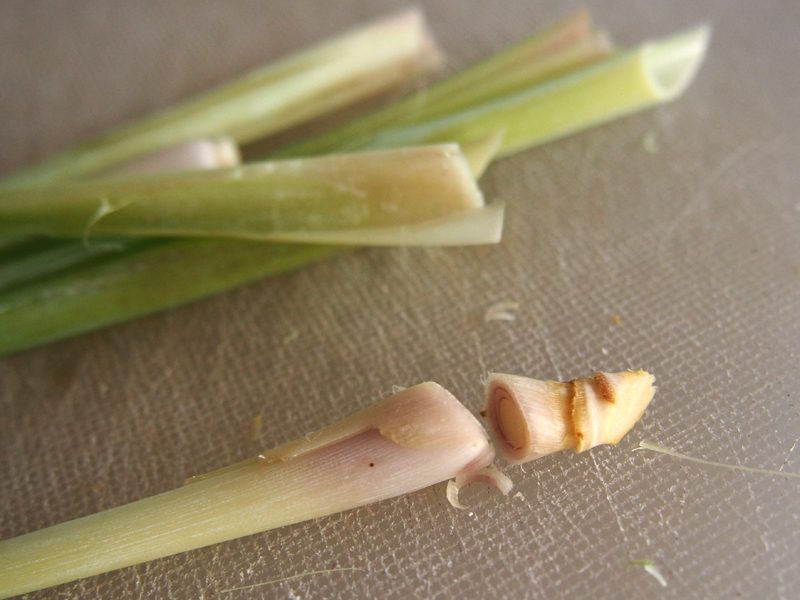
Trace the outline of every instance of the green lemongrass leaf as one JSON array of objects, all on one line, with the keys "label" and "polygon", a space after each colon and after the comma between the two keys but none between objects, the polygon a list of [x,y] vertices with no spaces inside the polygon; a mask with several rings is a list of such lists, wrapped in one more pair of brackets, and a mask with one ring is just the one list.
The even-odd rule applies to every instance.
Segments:
[{"label": "green lemongrass leaf", "polygon": [[345,250],[346,246],[328,246],[268,243],[234,240],[187,239],[168,243],[149,242],[128,251],[118,259],[110,259],[75,270],[64,271],[39,282],[0,294],[0,354],[12,352],[32,345],[62,338],[171,307],[258,279],[292,270]]},{"label": "green lemongrass leaf", "polygon": [[[321,232],[325,241],[333,239],[352,245],[345,233],[352,230],[401,227],[426,222],[483,206],[483,199],[460,148],[452,144],[258,163],[225,170],[69,182],[0,190],[0,231],[24,234],[83,237],[88,243],[93,235],[232,237],[248,239],[295,239],[292,234],[299,232],[304,242],[315,242],[315,232]],[[338,232],[333,238],[323,235],[330,231]]]},{"label": "green lemongrass leaf", "polygon": [[[153,243],[148,240],[127,237],[101,238],[92,235],[89,239],[76,239],[52,240],[39,238],[0,249],[0,292],[42,279],[59,271],[83,265],[97,264],[103,261],[115,259],[127,250]],[[356,231],[336,231],[316,232],[317,242],[374,245],[468,245],[498,243],[501,237],[503,220],[503,207],[500,202],[482,209],[411,227],[363,229]],[[466,145],[462,149],[474,176],[479,177],[498,150],[502,137],[499,133]],[[277,241],[311,242],[312,238],[301,231],[272,237]]]},{"label": "green lemongrass leaf", "polygon": [[254,140],[331,112],[407,81],[410,77],[439,63],[439,57],[420,11],[412,10],[355,30],[277,62],[160,113],[95,139],[8,178],[3,185],[28,184],[45,181],[80,178],[104,172],[123,162],[188,140],[226,134],[240,143]]}]

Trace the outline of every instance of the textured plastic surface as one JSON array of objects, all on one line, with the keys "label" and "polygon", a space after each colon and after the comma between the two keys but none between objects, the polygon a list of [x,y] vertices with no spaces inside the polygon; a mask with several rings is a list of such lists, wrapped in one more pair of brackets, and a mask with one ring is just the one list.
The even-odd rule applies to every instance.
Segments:
[{"label": "textured plastic surface", "polygon": [[[450,508],[442,485],[399,499],[32,594],[30,598],[69,597],[403,598],[704,597],[791,597],[800,587],[800,506],[797,481],[724,471],[631,450],[643,438],[712,460],[800,472],[800,374],[800,148],[799,5],[795,2],[587,2],[621,43],[632,43],[708,20],[715,27],[709,57],[695,84],[676,103],[492,164],[482,183],[486,194],[508,202],[506,238],[497,248],[360,251],[194,305],[0,360],[0,536],[15,535],[166,490],[190,475],[228,464],[322,426],[390,392],[392,386],[436,379],[476,411],[482,405],[480,375],[490,369],[552,379],[639,366],[656,374],[659,391],[643,420],[619,447],[556,455],[508,472],[518,487],[507,499],[481,485],[461,492],[469,511]],[[7,1],[0,4],[0,169],[6,172],[127,119],[143,114],[402,4],[391,2],[175,2],[165,3]],[[476,60],[577,7],[573,2],[440,2],[422,2],[453,68]],[[485,309],[500,301],[518,302],[515,322],[483,321]],[[669,585],[665,589],[633,560],[654,560]],[[221,596],[218,591],[312,572],[318,573]],[[251,440],[251,419],[264,416],[258,443]]]}]

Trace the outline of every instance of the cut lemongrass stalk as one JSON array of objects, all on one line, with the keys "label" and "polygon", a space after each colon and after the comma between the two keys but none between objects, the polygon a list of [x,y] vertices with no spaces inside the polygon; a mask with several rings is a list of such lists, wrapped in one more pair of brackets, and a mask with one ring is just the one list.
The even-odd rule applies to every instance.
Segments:
[{"label": "cut lemongrass stalk", "polygon": [[642,109],[673,100],[688,87],[698,70],[706,53],[710,30],[704,26],[665,39],[644,44],[638,49],[626,52],[595,65],[506,97],[495,99],[465,111],[422,123],[386,129],[374,137],[372,144],[384,147],[452,140],[464,141],[484,137],[498,130],[504,131],[503,144],[499,154],[503,156],[595,126]]},{"label": "cut lemongrass stalk", "polygon": [[[440,145],[253,164],[226,170],[57,183],[0,190],[0,230],[12,233],[90,238],[94,235],[225,237],[266,240],[291,239],[296,231],[305,242],[365,243],[341,237],[347,231],[389,229],[429,222],[484,206],[483,198],[464,157],[457,145]],[[323,236],[315,240],[314,232],[320,232]],[[331,230],[336,236],[324,236]]]},{"label": "cut lemongrass stalk", "polygon": [[172,108],[86,143],[7,179],[3,184],[27,184],[49,180],[81,178],[106,171],[120,163],[187,140],[227,134],[240,143],[251,141],[323,115],[401,84],[417,74],[439,64],[440,58],[420,11],[414,9],[349,32],[339,37],[284,59]]},{"label": "cut lemongrass stalk", "polygon": [[250,460],[196,479],[189,485],[113,509],[0,542],[0,598],[44,588],[201,547],[346,510],[412,492],[455,477],[466,477],[491,465],[494,453],[480,424],[450,393],[435,383],[425,383],[410,388],[340,422]]},{"label": "cut lemongrass stalk", "polygon": [[[497,200],[488,206],[417,224],[382,228],[308,232],[297,231],[271,235],[271,240],[299,243],[320,243],[340,245],[393,246],[467,246],[499,243],[502,237],[505,205]],[[45,244],[41,250],[6,263],[0,260],[0,293],[31,283],[63,270],[80,266],[93,267],[122,253],[145,247],[154,252],[156,243],[149,239],[116,237],[112,238],[92,238],[90,242],[79,240],[66,240],[55,245]],[[172,260],[194,247],[178,242],[159,245]],[[187,256],[186,267],[203,266]],[[86,278],[95,279],[98,271],[92,270],[85,273]],[[3,318],[3,297],[0,295],[0,322]],[[299,256],[316,256],[299,249]],[[78,278],[74,289],[83,289]],[[239,254],[239,246],[230,250],[235,255]],[[255,252],[253,259],[262,256],[261,252]],[[107,275],[106,266],[100,270]],[[172,252],[165,251],[173,245]]]},{"label": "cut lemongrass stalk", "polygon": [[[477,82],[475,90],[458,90],[453,97],[442,97],[435,101],[425,102],[425,113],[428,120],[439,117],[509,95],[578,70],[605,59],[612,53],[613,45],[608,35],[604,32],[591,31],[582,36],[557,40],[545,48],[540,55],[532,56],[526,61],[520,61],[493,75],[488,86],[486,81]],[[420,117],[414,117],[411,121],[420,122]],[[404,118],[400,122],[408,122]]]},{"label": "cut lemongrass stalk", "polygon": [[[92,236],[90,240],[32,240],[23,244],[9,240],[6,247],[0,247],[0,291],[10,289],[25,283],[35,281],[64,269],[102,259],[110,253],[117,254],[126,249],[142,245],[144,241],[126,237],[118,237],[107,240]],[[366,245],[469,245],[497,243],[501,238],[503,209],[500,203],[486,208],[410,227],[369,229],[354,231],[327,232],[321,237],[334,243],[359,243],[364,239]],[[480,177],[500,146],[501,136],[499,132],[484,139],[465,145],[462,150],[475,177]],[[302,231],[272,238],[276,240],[313,242],[312,238]],[[174,160],[167,163],[147,159],[147,166],[154,173],[162,166],[173,165]],[[202,141],[189,143],[180,147],[198,147],[211,148],[210,142]],[[234,156],[233,147],[229,153],[223,145],[217,155],[223,159]],[[184,162],[185,167],[202,168],[205,163],[200,160],[191,164]],[[204,152],[192,151],[187,155],[202,158],[209,155]],[[113,174],[132,170],[130,165],[124,165]],[[171,155],[188,156],[168,149]],[[246,171],[239,171],[239,177]]]},{"label": "cut lemongrass stalk", "polygon": [[407,98],[352,122],[310,139],[278,150],[277,156],[303,156],[376,145],[374,136],[387,128],[418,123],[453,114],[486,102],[535,85],[601,60],[611,53],[611,45],[607,36],[593,29],[589,12],[583,11],[559,22],[529,38]]},{"label": "cut lemongrass stalk", "polygon": [[519,376],[495,373],[490,375],[487,385],[485,415],[489,422],[492,433],[504,456],[512,463],[523,463],[565,449],[574,449],[581,452],[602,444],[617,444],[622,438],[640,419],[655,393],[654,377],[644,370],[615,373],[597,372],[592,378],[577,379],[567,382],[537,380]]},{"label": "cut lemongrass stalk", "polygon": [[[87,240],[36,238],[23,237],[6,238],[6,244],[0,248],[0,291],[9,289],[38,280],[69,268],[102,260],[109,254],[118,254],[125,250],[144,245],[147,240],[119,237],[107,240],[94,238],[89,244]],[[241,159],[237,145],[229,138],[222,137],[208,140],[194,140],[173,146],[119,165],[105,175],[115,177],[135,174],[183,171],[211,170],[238,166]]]},{"label": "cut lemongrass stalk", "polygon": [[124,253],[124,261],[107,256],[103,260],[53,275],[41,281],[4,292],[0,295],[0,355],[73,335],[182,304],[265,277],[293,270],[338,253],[348,247],[269,243],[224,239],[186,239],[164,243],[146,241]]}]

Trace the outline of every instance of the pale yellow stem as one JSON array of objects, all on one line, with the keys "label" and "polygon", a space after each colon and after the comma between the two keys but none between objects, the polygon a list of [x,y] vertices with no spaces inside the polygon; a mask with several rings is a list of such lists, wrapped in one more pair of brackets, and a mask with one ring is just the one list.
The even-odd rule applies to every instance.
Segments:
[{"label": "pale yellow stem", "polygon": [[493,463],[493,451],[481,424],[448,392],[435,383],[424,383],[410,388],[340,422],[239,465],[211,473],[184,487],[113,509],[0,542],[0,597],[12,596],[204,546],[341,511],[408,493],[456,477],[478,472]]}]

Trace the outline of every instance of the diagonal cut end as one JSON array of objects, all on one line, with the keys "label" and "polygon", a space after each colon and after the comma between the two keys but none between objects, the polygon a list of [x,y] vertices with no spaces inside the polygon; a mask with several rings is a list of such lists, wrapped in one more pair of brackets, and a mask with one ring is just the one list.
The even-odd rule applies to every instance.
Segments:
[{"label": "diagonal cut end", "polygon": [[642,58],[648,83],[652,86],[653,92],[660,101],[667,101],[675,99],[687,89],[697,73],[706,54],[711,34],[709,25],[702,25],[695,28],[659,41],[648,44],[643,48]]}]

